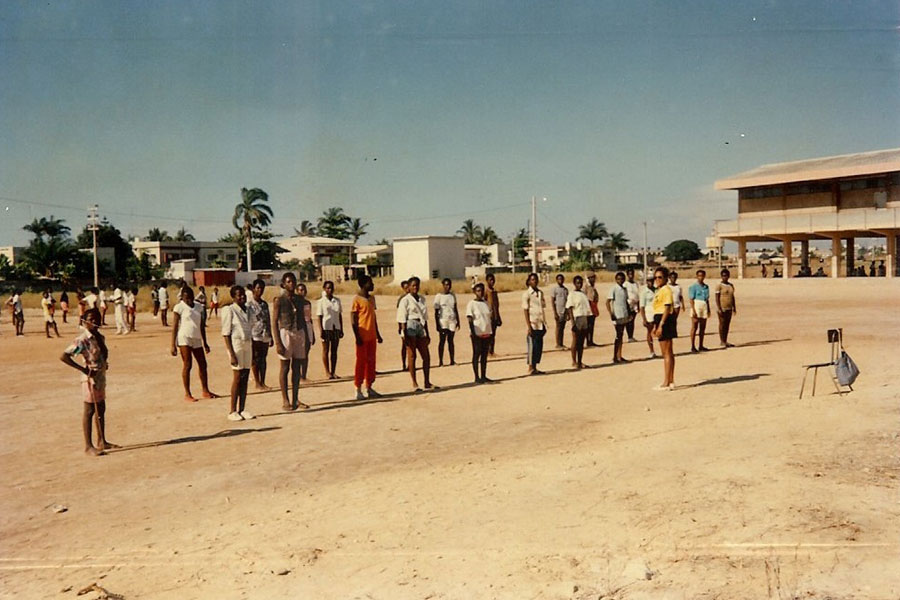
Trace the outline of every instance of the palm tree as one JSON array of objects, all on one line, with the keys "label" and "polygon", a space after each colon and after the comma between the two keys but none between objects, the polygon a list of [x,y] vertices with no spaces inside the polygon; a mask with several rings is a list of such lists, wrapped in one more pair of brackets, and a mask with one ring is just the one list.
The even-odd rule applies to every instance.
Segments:
[{"label": "palm tree", "polygon": [[246,244],[247,260],[247,272],[251,271],[252,267],[251,260],[251,242],[253,230],[267,227],[271,222],[274,211],[264,202],[268,202],[268,194],[260,188],[241,188],[241,202],[236,205],[233,220],[233,226],[242,232]]},{"label": "palm tree", "polygon": [[294,228],[295,233],[300,236],[309,237],[317,236],[317,232],[316,228],[311,221],[307,220],[302,220],[299,228]]},{"label": "palm tree", "polygon": [[590,241],[591,245],[591,262],[593,262],[594,256],[594,245],[595,241],[599,241],[608,236],[608,232],[604,223],[593,217],[587,224],[580,226],[579,231],[579,235],[575,241],[583,239]]},{"label": "palm tree", "polygon": [[466,219],[457,231],[458,234],[462,234],[464,238],[464,243],[469,244],[473,244],[478,243],[482,235],[482,231],[481,227],[475,224],[473,219]]},{"label": "palm tree", "polygon": [[[368,223],[363,223],[360,218],[353,218],[349,220],[348,229],[348,233],[352,240],[353,240],[354,248],[360,238],[367,233]],[[353,247],[350,250],[351,255],[349,260],[352,265],[352,257]]]},{"label": "palm tree", "polygon": [[62,272],[75,258],[76,250],[70,240],[59,236],[52,236],[45,240],[41,237],[35,238],[25,250],[23,254],[26,263],[31,270],[43,276],[51,277]]},{"label": "palm tree", "polygon": [[341,207],[332,207],[323,212],[323,216],[318,219],[317,224],[317,231],[320,236],[343,240],[349,237],[348,228],[350,224],[350,218],[346,215]]},{"label": "palm tree", "polygon": [[172,238],[173,241],[184,242],[188,242],[195,241],[196,238],[183,227],[181,227]]},{"label": "palm tree", "polygon": [[169,235],[167,231],[161,230],[156,226],[148,231],[147,240],[160,242],[167,241],[171,241],[172,237]]},{"label": "palm tree", "polygon": [[619,232],[610,234],[606,243],[607,246],[614,251],[625,250],[629,247],[628,245],[630,240],[627,238],[623,232]]},{"label": "palm tree", "polygon": [[62,237],[67,237],[71,231],[69,227],[64,224],[64,219],[56,219],[52,214],[49,219],[42,217],[39,219],[33,219],[32,223],[23,226],[23,230],[29,231],[38,238],[42,238],[46,235],[49,238]]},{"label": "palm tree", "polygon": [[480,237],[480,243],[485,245],[489,245],[497,243],[501,241],[501,239],[498,234],[494,231],[492,227],[486,226],[482,231]]}]

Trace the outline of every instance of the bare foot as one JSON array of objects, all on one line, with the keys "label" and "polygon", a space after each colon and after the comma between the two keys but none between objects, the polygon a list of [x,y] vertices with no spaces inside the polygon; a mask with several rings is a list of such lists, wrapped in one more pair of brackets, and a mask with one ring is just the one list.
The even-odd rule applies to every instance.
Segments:
[{"label": "bare foot", "polygon": [[92,446],[89,447],[85,449],[85,454],[89,455],[90,456],[103,456],[104,452],[101,450]]},{"label": "bare foot", "polygon": [[184,400],[188,402],[196,402],[199,400],[198,399],[190,395],[185,395]]},{"label": "bare foot", "polygon": [[294,409],[291,405],[287,404],[283,404],[282,406],[282,410],[289,411],[294,410]]},{"label": "bare foot", "polygon": [[109,441],[105,441],[100,443],[99,446],[100,450],[119,449],[121,448],[121,446],[110,442]]},{"label": "bare foot", "polygon": [[209,391],[207,391],[202,394],[202,398],[207,399],[213,399],[220,398],[220,396],[216,394]]}]

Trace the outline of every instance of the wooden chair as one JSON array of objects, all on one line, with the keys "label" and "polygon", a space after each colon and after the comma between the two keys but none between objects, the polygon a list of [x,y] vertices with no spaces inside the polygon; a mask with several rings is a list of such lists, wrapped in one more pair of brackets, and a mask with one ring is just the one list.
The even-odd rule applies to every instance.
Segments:
[{"label": "wooden chair", "polygon": [[[842,344],[842,329],[831,329],[827,331],[827,337],[828,341],[831,345],[831,361],[820,363],[804,365],[801,367],[804,369],[799,398],[802,399],[809,370],[813,368],[814,374],[812,388],[812,396],[815,396],[817,375],[820,368],[830,368],[829,373],[838,395],[842,395],[849,392],[842,389],[837,377],[835,367],[843,349]],[[852,386],[848,386],[850,389],[852,392]]]}]

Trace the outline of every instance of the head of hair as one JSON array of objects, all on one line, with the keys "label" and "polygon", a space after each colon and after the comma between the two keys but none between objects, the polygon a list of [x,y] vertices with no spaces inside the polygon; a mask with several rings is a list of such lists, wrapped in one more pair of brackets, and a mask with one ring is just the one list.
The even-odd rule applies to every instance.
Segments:
[{"label": "head of hair", "polygon": [[488,281],[494,281],[495,279],[495,277],[493,273],[488,273],[485,278]]},{"label": "head of hair", "polygon": [[704,276],[706,275],[706,271],[703,269],[698,269],[696,272],[697,275],[703,274]]},{"label": "head of hair", "polygon": [[89,288],[90,293],[99,294],[99,290],[98,287],[94,287],[96,286]]},{"label": "head of hair", "polygon": [[446,277],[442,279],[442,284],[448,284],[448,283],[452,284],[452,282],[450,278],[446,278]]},{"label": "head of hair", "polygon": [[244,287],[240,285],[235,285],[230,288],[230,297],[235,298],[238,291],[243,291]]},{"label": "head of hair", "polygon": [[473,290],[479,290],[484,291],[485,287],[484,283],[480,282],[478,282],[473,286]]},{"label": "head of hair", "polygon": [[403,287],[407,286],[409,282],[408,280],[403,280],[400,282],[400,286]]},{"label": "head of hair", "polygon": [[265,287],[266,283],[263,279],[259,278],[257,278],[252,282],[251,287],[252,288],[259,286]]},{"label": "head of hair", "polygon": [[669,272],[668,268],[663,266],[659,266],[654,270],[654,274],[658,273],[662,274],[664,279],[668,279]]},{"label": "head of hair", "polygon": [[138,288],[136,287],[132,287],[131,289],[131,293],[136,295],[138,292]]},{"label": "head of hair", "polygon": [[418,285],[420,285],[421,281],[417,276],[413,276],[409,278],[408,282],[410,285],[414,282]]},{"label": "head of hair", "polygon": [[615,278],[617,278],[620,276],[625,277],[625,273],[622,271],[617,271],[615,275]]},{"label": "head of hair", "polygon": [[533,279],[534,277],[535,281],[539,281],[539,277],[537,273],[536,272],[532,272],[527,276],[526,280],[526,284],[531,281],[532,277]]},{"label": "head of hair", "polygon": [[333,289],[334,285],[334,282],[330,280],[326,280],[323,284],[323,288],[328,286],[330,285]]},{"label": "head of hair", "polygon": [[296,282],[296,277],[293,272],[289,271],[287,271],[282,275],[281,282],[282,286],[288,279],[291,279]]},{"label": "head of hair", "polygon": [[729,275],[730,277],[730,272],[727,268],[723,268],[720,274],[723,275]]},{"label": "head of hair", "polygon": [[634,268],[630,267],[629,267],[625,269],[626,274],[633,274],[634,272]]},{"label": "head of hair", "polygon": [[583,277],[580,275],[575,275],[573,278],[573,283],[583,283]]},{"label": "head of hair", "polygon": [[358,277],[357,281],[359,288],[364,289],[368,285],[372,278],[367,274],[362,273]]},{"label": "head of hair", "polygon": [[88,316],[93,316],[94,323],[100,324],[102,319],[100,311],[97,307],[86,310],[82,317],[82,320],[86,320]]},{"label": "head of hair", "polygon": [[193,289],[189,286],[185,286],[181,288],[180,293],[183,294],[187,294],[191,299],[195,298]]}]

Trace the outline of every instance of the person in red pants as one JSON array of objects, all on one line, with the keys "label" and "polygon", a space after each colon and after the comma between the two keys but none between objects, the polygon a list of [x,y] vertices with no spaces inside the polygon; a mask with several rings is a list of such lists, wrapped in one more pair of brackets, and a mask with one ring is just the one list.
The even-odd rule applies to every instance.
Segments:
[{"label": "person in red pants", "polygon": [[354,384],[356,388],[356,400],[365,400],[362,390],[362,383],[366,384],[368,398],[377,398],[381,396],[372,388],[376,375],[376,343],[384,343],[377,326],[375,297],[371,295],[374,290],[372,278],[364,274],[358,277],[359,292],[354,298],[351,310],[351,322],[356,341],[356,360],[354,378]]}]

